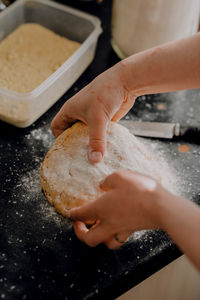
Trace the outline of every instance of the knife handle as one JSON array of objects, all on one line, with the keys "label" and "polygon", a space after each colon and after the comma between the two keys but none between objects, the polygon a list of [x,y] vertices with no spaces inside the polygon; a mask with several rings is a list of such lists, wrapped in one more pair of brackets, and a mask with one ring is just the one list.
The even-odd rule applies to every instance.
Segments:
[{"label": "knife handle", "polygon": [[179,134],[180,136],[188,139],[189,140],[196,141],[200,142],[200,128],[199,128],[195,126],[180,126],[180,130]]}]

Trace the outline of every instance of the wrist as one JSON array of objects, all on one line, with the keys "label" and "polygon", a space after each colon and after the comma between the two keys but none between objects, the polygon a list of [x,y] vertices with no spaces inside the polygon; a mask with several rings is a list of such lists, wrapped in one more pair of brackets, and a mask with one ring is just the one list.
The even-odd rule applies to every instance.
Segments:
[{"label": "wrist", "polygon": [[154,200],[154,211],[153,213],[159,228],[170,234],[172,230],[178,226],[179,221],[177,217],[177,212],[181,210],[183,204],[188,202],[189,201],[184,198],[176,195],[166,190],[161,186],[160,185],[161,192],[158,192],[158,193]]},{"label": "wrist", "polygon": [[168,231],[168,223],[170,215],[170,210],[173,210],[173,206],[176,201],[177,196],[172,194],[168,191],[164,189],[161,185],[157,184],[155,187],[149,194],[148,200],[146,199],[143,204],[144,208],[149,219],[152,227],[153,228],[162,229],[160,230]]},{"label": "wrist", "polygon": [[148,89],[149,83],[149,79],[148,72],[145,68],[143,61],[142,63],[143,55],[141,54],[136,54],[123,60],[118,63],[117,65],[120,76],[121,83],[124,89],[130,94],[134,95],[135,99],[136,98],[142,95],[147,94],[149,93]]}]

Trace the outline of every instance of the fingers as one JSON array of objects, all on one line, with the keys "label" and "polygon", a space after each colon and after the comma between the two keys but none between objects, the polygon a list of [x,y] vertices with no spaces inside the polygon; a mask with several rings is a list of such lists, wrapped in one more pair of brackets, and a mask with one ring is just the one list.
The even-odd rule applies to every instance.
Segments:
[{"label": "fingers", "polygon": [[119,248],[125,244],[128,240],[129,237],[131,233],[129,232],[122,233],[115,236],[111,235],[109,235],[108,230],[104,227],[106,226],[99,224],[95,225],[89,229],[86,226],[83,222],[79,221],[74,221],[73,224],[74,230],[76,235],[80,240],[86,244],[91,247],[95,247],[100,244],[103,243],[110,249],[114,250]]},{"label": "fingers", "polygon": [[95,202],[93,202],[86,205],[79,207],[70,209],[70,210],[66,212],[66,216],[72,220],[74,221],[78,220],[81,221],[86,222],[90,220],[95,220],[99,219],[97,213],[97,211],[95,207]]},{"label": "fingers", "polygon": [[125,233],[118,234],[114,236],[110,239],[105,242],[105,245],[110,249],[114,250],[119,248],[125,244],[127,242],[128,242],[129,237],[131,234],[131,232],[123,232]]},{"label": "fingers", "polygon": [[[88,124],[89,130],[89,147],[90,149],[88,154],[88,158],[91,163],[97,163],[101,161],[103,157],[105,151],[106,145],[106,134],[107,126],[110,120],[108,115],[105,112],[101,104],[99,107],[95,106],[89,110],[88,114],[86,109],[87,105],[85,105],[85,118],[80,111],[80,107],[79,98],[81,97],[76,95],[65,103],[61,109],[54,118],[51,124],[51,128],[54,135],[56,137],[62,133],[66,129],[72,125],[72,123],[78,119]],[[82,108],[82,113],[84,110]]]},{"label": "fingers", "polygon": [[89,229],[88,229],[84,223],[79,221],[74,221],[73,224],[74,229],[77,236],[80,240],[88,245],[88,246],[93,247],[94,247],[108,239],[108,231],[103,225],[99,224],[97,226],[95,225]]},{"label": "fingers", "polygon": [[104,112],[99,112],[99,113],[98,117],[94,112],[88,119],[89,133],[89,145],[90,149],[88,155],[89,161],[92,163],[97,163],[101,161],[103,157],[105,151],[106,145],[106,133],[107,127],[109,120],[103,113]]},{"label": "fingers", "polygon": [[116,189],[120,187],[123,183],[122,181],[123,179],[124,173],[128,172],[130,171],[124,170],[120,170],[108,176],[102,181],[100,183],[100,188],[105,191],[111,190],[112,189]]},{"label": "fingers", "polygon": [[80,97],[79,92],[66,102],[65,103],[57,114],[54,118],[51,124],[51,128],[54,135],[56,137],[62,133],[63,131],[69,127],[78,119],[84,122],[84,121],[81,114],[76,115],[80,107],[79,101]]},{"label": "fingers", "polygon": [[133,187],[137,188],[137,190],[145,190],[151,192],[149,191],[154,191],[156,189],[158,182],[156,180],[149,176],[136,172],[128,171],[130,172],[130,176],[129,177],[131,181]]},{"label": "fingers", "polygon": [[147,188],[150,190],[154,190],[156,185],[156,181],[149,177],[145,175],[139,173],[135,171],[134,172],[126,169],[122,169],[108,176],[102,181],[101,181],[99,185],[102,190],[106,191],[123,187],[124,189],[124,182],[130,182],[133,187],[142,188]]},{"label": "fingers", "polygon": [[59,135],[73,123],[74,119],[73,117],[69,117],[66,112],[65,109],[64,105],[59,112],[57,114],[52,121],[51,125],[51,129],[55,137],[59,136]]},{"label": "fingers", "polygon": [[130,100],[127,96],[121,105],[119,110],[116,112],[112,119],[113,122],[118,122],[121,118],[125,116],[131,108],[133,106],[135,98],[134,98]]},{"label": "fingers", "polygon": [[118,110],[115,114],[112,119],[113,122],[117,122],[126,115],[132,106],[128,107],[130,108],[123,107]]}]

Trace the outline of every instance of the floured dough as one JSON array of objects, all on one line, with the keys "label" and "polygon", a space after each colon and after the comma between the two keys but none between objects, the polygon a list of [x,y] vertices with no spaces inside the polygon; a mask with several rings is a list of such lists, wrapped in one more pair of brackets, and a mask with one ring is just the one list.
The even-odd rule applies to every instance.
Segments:
[{"label": "floured dough", "polygon": [[91,164],[88,160],[88,149],[89,141],[87,125],[77,121],[73,126],[62,133],[56,140],[46,156],[41,167],[41,185],[49,202],[62,214],[68,209],[85,204],[96,199],[104,193],[99,187],[99,182],[107,176],[119,169],[128,169],[137,171],[151,176],[161,182],[161,176],[157,170],[156,163],[152,158],[148,151],[143,144],[124,127],[116,123],[111,122],[107,131],[107,148],[103,160],[97,164]]},{"label": "floured dough", "polygon": [[23,93],[30,92],[39,85],[61,66],[75,51],[79,48],[80,44],[74,41],[69,40],[56,34],[52,31],[38,24],[32,23],[27,23],[20,26],[7,36],[4,40],[0,42],[0,86],[16,92]]}]

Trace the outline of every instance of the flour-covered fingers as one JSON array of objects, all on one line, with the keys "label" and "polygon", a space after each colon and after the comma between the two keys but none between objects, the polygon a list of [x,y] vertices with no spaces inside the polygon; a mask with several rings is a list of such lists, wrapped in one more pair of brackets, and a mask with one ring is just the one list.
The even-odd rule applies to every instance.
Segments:
[{"label": "flour-covered fingers", "polygon": [[95,114],[95,111],[91,111],[87,119],[89,128],[89,148],[88,157],[90,162],[93,163],[97,163],[101,161],[104,155],[104,154],[106,147],[106,131],[109,120],[107,117],[99,107],[99,109],[98,114]]}]

